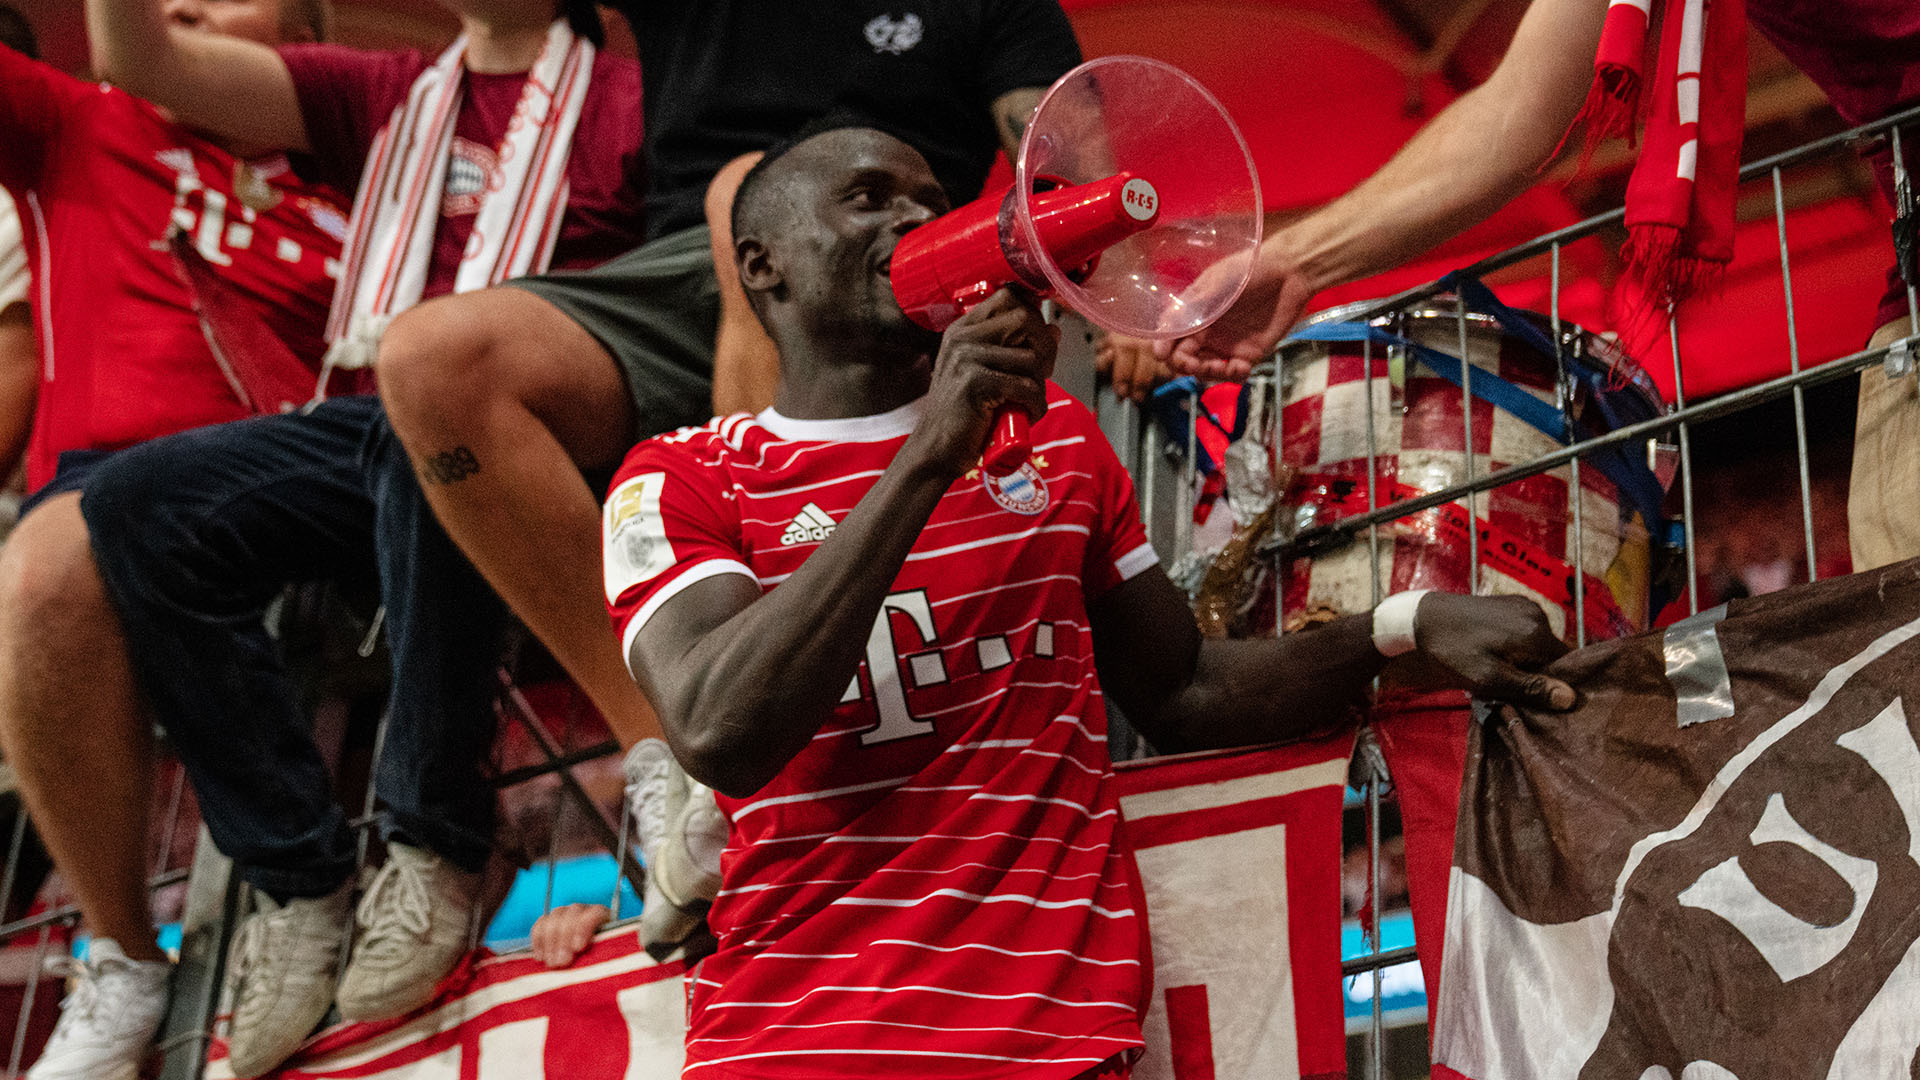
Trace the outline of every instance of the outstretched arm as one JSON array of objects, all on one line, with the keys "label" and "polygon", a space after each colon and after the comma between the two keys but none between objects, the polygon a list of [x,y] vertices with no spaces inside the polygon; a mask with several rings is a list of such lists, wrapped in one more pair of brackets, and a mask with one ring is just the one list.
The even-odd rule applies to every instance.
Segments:
[{"label": "outstretched arm", "polygon": [[1592,64],[1607,5],[1599,0],[1533,0],[1501,62],[1487,81],[1457,99],[1417,133],[1385,166],[1346,195],[1270,235],[1261,245],[1249,286],[1229,314],[1204,332],[1160,348],[1185,373],[1242,379],[1294,324],[1317,291],[1387,270],[1421,254],[1492,214],[1532,184],[1578,111],[1593,80]]},{"label": "outstretched arm", "polygon": [[310,148],[292,77],[274,49],[258,42],[170,25],[156,0],[87,0],[86,7],[93,68],[99,76],[166,109],[180,122],[251,150],[278,149],[304,151]]},{"label": "outstretched arm", "polygon": [[831,714],[859,665],[870,628],[901,566],[940,498],[978,457],[998,407],[1011,404],[1037,417],[1046,413],[1044,382],[1050,372],[1057,338],[1032,307],[1003,289],[954,323],[942,340],[924,415],[896,457],[857,506],[791,577],[763,597],[755,581],[735,573],[714,576],[683,589],[652,615],[634,639],[629,662],[660,717],[676,756],[691,776],[724,793],[740,797],[760,789],[800,752]]},{"label": "outstretched arm", "polygon": [[[1183,597],[1160,570],[1154,567],[1101,596],[1090,609],[1098,667],[1103,687],[1130,720],[1164,753],[1293,740],[1340,724],[1388,662],[1373,645],[1371,615],[1348,616],[1312,630],[1269,639],[1202,641]],[[1473,597],[1431,592],[1420,600],[1415,627],[1417,652],[1439,683],[1541,707],[1568,708],[1575,693],[1564,683],[1538,672],[1567,650],[1552,634],[1540,607],[1521,597]]]}]

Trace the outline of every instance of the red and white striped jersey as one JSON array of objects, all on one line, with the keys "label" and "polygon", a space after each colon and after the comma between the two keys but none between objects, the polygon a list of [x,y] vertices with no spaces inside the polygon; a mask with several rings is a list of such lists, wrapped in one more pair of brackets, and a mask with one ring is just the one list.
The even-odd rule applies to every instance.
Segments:
[{"label": "red and white striped jersey", "polygon": [[[1127,476],[1088,411],[1053,386],[1048,415],[1034,427],[1031,462],[1005,481],[969,471],[942,498],[895,580],[866,642],[866,657],[832,718],[770,784],[747,799],[719,799],[733,826],[712,923],[721,945],[691,981],[687,1078],[843,1078],[853,1071],[876,1076],[1070,1078],[1136,1046],[1150,980],[1143,913],[1131,861],[1116,842],[1118,813],[1087,615],[1087,601],[1154,564]],[[822,422],[739,414],[649,441],[634,449],[616,477],[604,514],[606,590],[626,650],[646,621],[683,588],[715,574],[745,574],[771,590],[791,575],[862,498],[901,447],[920,412],[918,403],[879,416]]]}]

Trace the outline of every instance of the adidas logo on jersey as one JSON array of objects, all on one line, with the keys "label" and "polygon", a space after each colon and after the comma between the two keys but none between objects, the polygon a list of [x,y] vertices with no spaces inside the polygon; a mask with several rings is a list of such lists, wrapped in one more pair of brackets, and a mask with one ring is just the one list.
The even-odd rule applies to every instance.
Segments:
[{"label": "adidas logo on jersey", "polygon": [[804,543],[818,543],[824,541],[835,530],[836,522],[815,504],[809,501],[787,526],[781,538],[782,546],[791,546]]}]

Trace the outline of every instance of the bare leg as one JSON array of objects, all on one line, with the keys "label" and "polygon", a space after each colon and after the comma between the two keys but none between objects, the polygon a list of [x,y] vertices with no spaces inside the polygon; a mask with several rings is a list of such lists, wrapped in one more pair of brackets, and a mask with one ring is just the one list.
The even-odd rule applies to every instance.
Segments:
[{"label": "bare leg", "polygon": [[522,289],[500,288],[436,299],[396,319],[383,338],[379,362],[381,394],[394,429],[409,452],[431,506],[454,542],[594,701],[623,745],[661,734],[658,720],[628,673],[605,608],[601,568],[599,507],[579,469],[614,465],[628,448],[633,421],[631,400],[614,361],[591,335],[553,306]]},{"label": "bare leg", "polygon": [[77,493],[56,496],[27,516],[0,552],[0,746],[17,773],[28,810],[58,868],[69,882],[92,931],[119,943],[130,959],[161,960],[147,903],[146,856],[153,757],[151,727],[137,693],[119,621],[106,596],[88,542]]}]

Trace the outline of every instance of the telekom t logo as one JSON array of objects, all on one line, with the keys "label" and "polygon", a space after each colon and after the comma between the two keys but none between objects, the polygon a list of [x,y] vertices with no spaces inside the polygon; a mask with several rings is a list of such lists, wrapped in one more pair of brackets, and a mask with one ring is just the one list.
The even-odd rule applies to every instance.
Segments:
[{"label": "telekom t logo", "polygon": [[[925,590],[909,590],[885,597],[868,636],[865,655],[879,722],[861,734],[862,745],[871,745],[933,732],[933,721],[916,718],[909,711],[905,690],[901,683],[901,649],[895,638],[893,612],[902,613],[910,620],[920,640],[917,646],[909,642],[907,659],[916,688],[947,682],[947,673],[936,642],[937,632]],[[849,703],[862,697],[858,671],[840,701]]]}]

